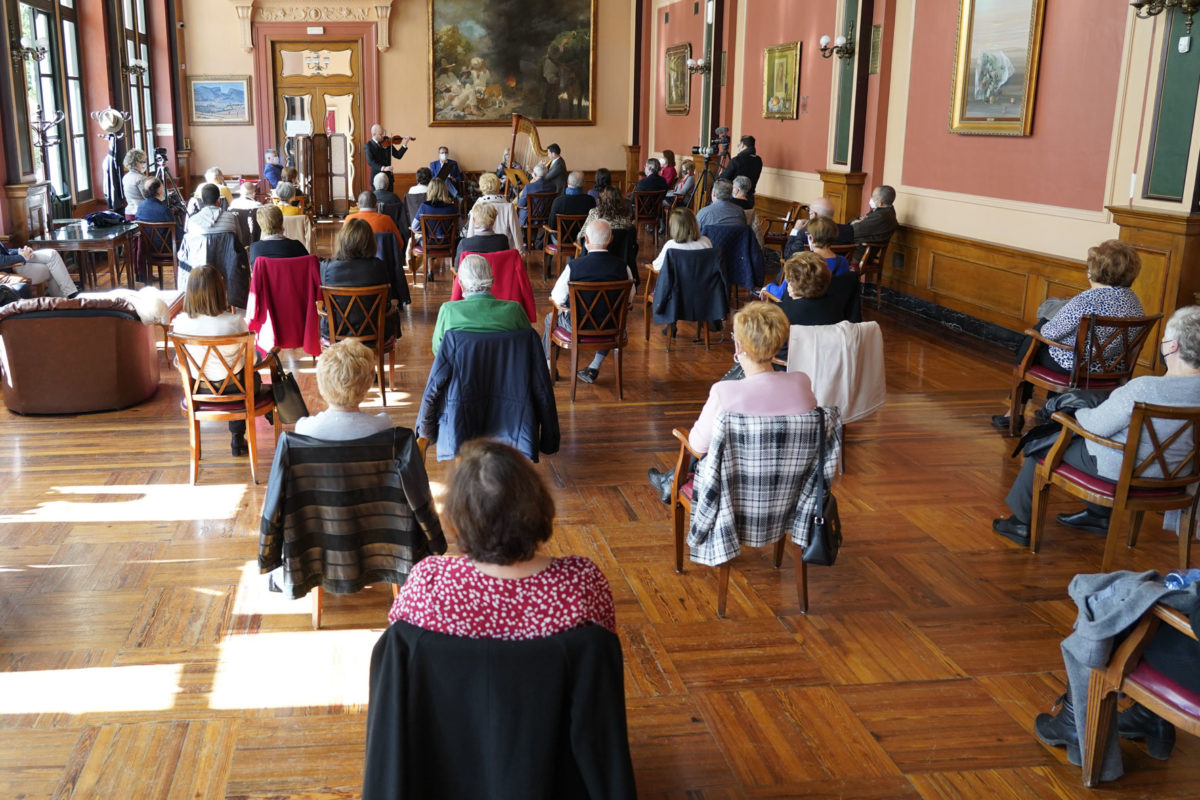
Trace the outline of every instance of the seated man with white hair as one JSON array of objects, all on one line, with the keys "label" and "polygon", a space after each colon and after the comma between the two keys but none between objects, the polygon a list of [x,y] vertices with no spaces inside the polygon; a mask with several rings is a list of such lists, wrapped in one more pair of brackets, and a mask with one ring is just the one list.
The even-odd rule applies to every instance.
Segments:
[{"label": "seated man with white hair", "polygon": [[[807,218],[797,220],[791,230],[781,258],[785,261],[793,255],[808,249],[808,240],[806,229],[809,223],[819,217],[829,218],[832,222],[835,211],[833,202],[828,198],[822,196],[813,200],[809,205],[809,214]],[[854,231],[852,225],[834,222],[837,227],[837,236],[833,244],[852,244],[854,240]]]},{"label": "seated man with white hair", "polygon": [[373,183],[375,199],[378,204],[398,204],[403,203],[403,200],[391,190],[390,179],[386,173],[381,172],[376,174]]},{"label": "seated man with white hair", "polygon": [[205,183],[200,184],[195,191],[193,196],[197,199],[201,199],[201,190],[205,184],[213,184],[217,186],[219,190],[221,198],[225,200],[226,208],[233,202],[233,196],[232,191],[224,184],[224,176],[222,172],[218,167],[212,166],[205,170]]},{"label": "seated man with white hair", "polygon": [[262,205],[255,199],[256,189],[256,184],[251,182],[243,182],[238,189],[238,195],[229,205],[230,210],[255,210]]},{"label": "seated man with white hair", "polygon": [[514,301],[496,299],[491,292],[493,278],[489,262],[481,255],[467,254],[458,266],[458,279],[464,295],[463,300],[443,302],[440,308],[432,339],[432,348],[435,355],[446,332],[452,330],[461,330],[471,332],[495,332],[519,330],[530,326],[529,319],[521,305]]},{"label": "seated man with white hair", "polygon": [[527,184],[518,197],[517,206],[519,210],[519,220],[522,225],[526,224],[528,213],[528,207],[527,194],[532,193],[544,193],[553,192],[557,189],[552,182],[545,180],[547,169],[544,164],[536,164],[533,170],[534,180]]},{"label": "seated man with white hair", "polygon": [[[633,276],[623,256],[609,253],[607,249],[612,237],[612,226],[604,219],[594,219],[584,227],[586,253],[570,261],[563,270],[551,292],[551,300],[561,309],[569,309],[569,282],[606,282],[632,280]],[[587,383],[594,383],[598,375],[598,371],[609,351],[605,349],[597,351],[590,365],[577,373],[579,379]],[[547,355],[550,351],[551,324],[554,316],[552,311],[545,319],[543,342]],[[559,310],[558,315],[558,326],[571,331],[571,320],[569,310]]]}]

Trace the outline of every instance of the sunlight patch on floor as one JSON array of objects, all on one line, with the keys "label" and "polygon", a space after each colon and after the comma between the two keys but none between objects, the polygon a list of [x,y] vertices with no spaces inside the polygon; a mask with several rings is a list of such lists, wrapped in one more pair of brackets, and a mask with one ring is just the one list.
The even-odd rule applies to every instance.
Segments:
[{"label": "sunlight patch on floor", "polygon": [[[195,486],[188,484],[155,484],[145,485],[52,486],[46,497],[67,496],[78,499],[49,500],[18,514],[0,515],[0,523],[74,522],[133,522],[218,520],[234,518],[247,488],[245,484],[234,484]],[[120,496],[129,499],[109,501],[105,497]]]},{"label": "sunlight patch on floor", "polygon": [[52,713],[79,714],[103,712],[161,711],[172,708],[183,668],[182,664],[164,664],[60,670],[18,671],[0,673],[0,714],[29,714]]}]

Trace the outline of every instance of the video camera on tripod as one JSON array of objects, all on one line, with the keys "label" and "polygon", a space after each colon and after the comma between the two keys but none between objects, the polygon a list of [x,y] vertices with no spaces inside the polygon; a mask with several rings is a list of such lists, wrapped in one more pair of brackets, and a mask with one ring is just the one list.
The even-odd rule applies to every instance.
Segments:
[{"label": "video camera on tripod", "polygon": [[162,182],[165,189],[165,201],[168,207],[175,213],[184,211],[185,205],[181,191],[170,173],[167,150],[165,147],[155,147],[153,156],[155,165],[153,176]]},{"label": "video camera on tripod", "polygon": [[693,155],[703,156],[707,159],[715,156],[721,161],[727,161],[730,156],[729,148],[731,143],[730,127],[722,126],[715,129],[712,138],[707,146],[701,145],[693,146],[691,151]]}]

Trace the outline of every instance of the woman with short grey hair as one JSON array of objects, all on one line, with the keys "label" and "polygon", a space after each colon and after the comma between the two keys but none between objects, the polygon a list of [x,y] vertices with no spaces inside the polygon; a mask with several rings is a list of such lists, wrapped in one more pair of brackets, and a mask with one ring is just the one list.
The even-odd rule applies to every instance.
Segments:
[{"label": "woman with short grey hair", "polygon": [[135,148],[129,150],[124,157],[123,164],[127,171],[122,180],[122,187],[127,203],[125,210],[127,220],[136,220],[137,207],[145,198],[143,190],[143,184],[147,177],[146,172],[148,161],[145,151]]},{"label": "woman with short grey hair", "polygon": [[493,284],[493,277],[489,263],[483,256],[475,254],[468,254],[463,259],[458,268],[458,279],[463,292],[464,296],[490,291]]}]

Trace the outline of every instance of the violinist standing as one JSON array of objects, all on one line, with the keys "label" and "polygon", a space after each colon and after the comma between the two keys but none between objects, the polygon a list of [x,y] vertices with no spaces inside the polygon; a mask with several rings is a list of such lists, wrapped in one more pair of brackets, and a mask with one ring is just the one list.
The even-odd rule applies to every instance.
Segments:
[{"label": "violinist standing", "polygon": [[392,158],[401,159],[407,151],[407,143],[415,137],[400,137],[400,147],[394,147],[394,137],[388,137],[385,128],[379,124],[374,124],[371,129],[371,138],[365,143],[364,154],[370,169],[370,185],[374,186],[374,178],[376,174],[382,172],[387,174],[389,178],[388,190],[392,189]]}]

